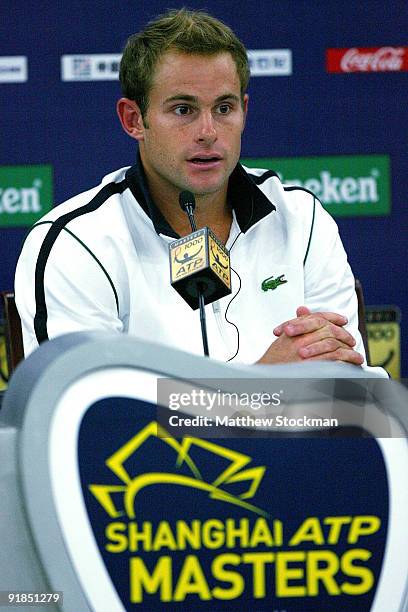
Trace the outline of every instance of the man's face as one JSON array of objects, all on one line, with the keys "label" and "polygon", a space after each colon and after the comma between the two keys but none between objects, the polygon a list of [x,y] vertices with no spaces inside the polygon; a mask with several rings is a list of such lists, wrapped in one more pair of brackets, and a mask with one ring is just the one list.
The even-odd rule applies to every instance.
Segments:
[{"label": "man's face", "polygon": [[239,159],[242,133],[244,126],[248,99],[246,95],[242,106],[239,79],[235,63],[230,53],[222,53],[212,56],[192,55],[171,51],[163,55],[156,67],[153,84],[149,94],[149,104],[143,125],[140,119],[140,129],[137,136],[142,160],[151,188],[166,192],[173,197],[182,190],[189,190],[197,195],[216,194],[226,189],[228,179]]}]

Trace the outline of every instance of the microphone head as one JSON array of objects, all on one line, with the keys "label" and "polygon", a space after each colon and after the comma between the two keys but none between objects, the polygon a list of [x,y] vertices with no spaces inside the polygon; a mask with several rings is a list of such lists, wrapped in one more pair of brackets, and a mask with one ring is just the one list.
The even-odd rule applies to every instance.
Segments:
[{"label": "microphone head", "polygon": [[186,212],[187,211],[187,207],[191,207],[193,211],[195,208],[195,198],[193,194],[189,191],[185,190],[187,191],[182,191],[179,195],[179,203],[182,210]]}]

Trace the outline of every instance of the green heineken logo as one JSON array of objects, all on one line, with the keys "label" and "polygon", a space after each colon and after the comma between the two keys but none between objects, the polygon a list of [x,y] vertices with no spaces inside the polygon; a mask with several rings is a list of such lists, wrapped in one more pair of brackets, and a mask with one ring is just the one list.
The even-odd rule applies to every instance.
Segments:
[{"label": "green heineken logo", "polygon": [[279,286],[288,282],[288,281],[284,279],[285,274],[283,274],[276,278],[272,276],[264,280],[261,285],[262,290],[265,291],[270,290],[268,289],[274,290]]},{"label": "green heineken logo", "polygon": [[390,163],[389,156],[381,155],[344,156],[243,159],[242,163],[247,166],[272,169],[278,173],[283,182],[287,184],[300,186],[314,193],[332,215],[341,216],[386,215],[390,213],[391,206],[390,187]]},{"label": "green heineken logo", "polygon": [[6,166],[0,167],[0,227],[15,226],[30,226],[51,209],[53,202],[53,186],[52,167],[48,165],[28,165],[24,166]]}]

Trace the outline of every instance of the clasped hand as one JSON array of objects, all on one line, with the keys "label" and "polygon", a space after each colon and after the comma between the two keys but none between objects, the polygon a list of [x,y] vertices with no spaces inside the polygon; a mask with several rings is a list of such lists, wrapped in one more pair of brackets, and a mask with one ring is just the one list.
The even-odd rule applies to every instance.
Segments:
[{"label": "clasped hand", "polygon": [[332,312],[322,312],[312,313],[306,306],[300,306],[296,312],[296,317],[277,326],[272,332],[278,337],[270,346],[262,357],[257,363],[265,364],[294,362],[308,360],[327,360],[347,362],[356,365],[361,365],[364,361],[363,356],[354,349],[356,342],[353,337],[344,327],[347,323],[346,317]]}]

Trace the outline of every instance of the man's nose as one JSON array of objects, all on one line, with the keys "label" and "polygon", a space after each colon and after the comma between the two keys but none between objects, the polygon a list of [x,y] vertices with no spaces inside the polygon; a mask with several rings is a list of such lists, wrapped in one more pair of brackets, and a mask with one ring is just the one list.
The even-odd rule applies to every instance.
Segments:
[{"label": "man's nose", "polygon": [[204,111],[200,113],[198,126],[197,137],[197,142],[208,144],[212,144],[217,138],[217,133],[215,125],[215,121],[213,115],[211,111]]}]

